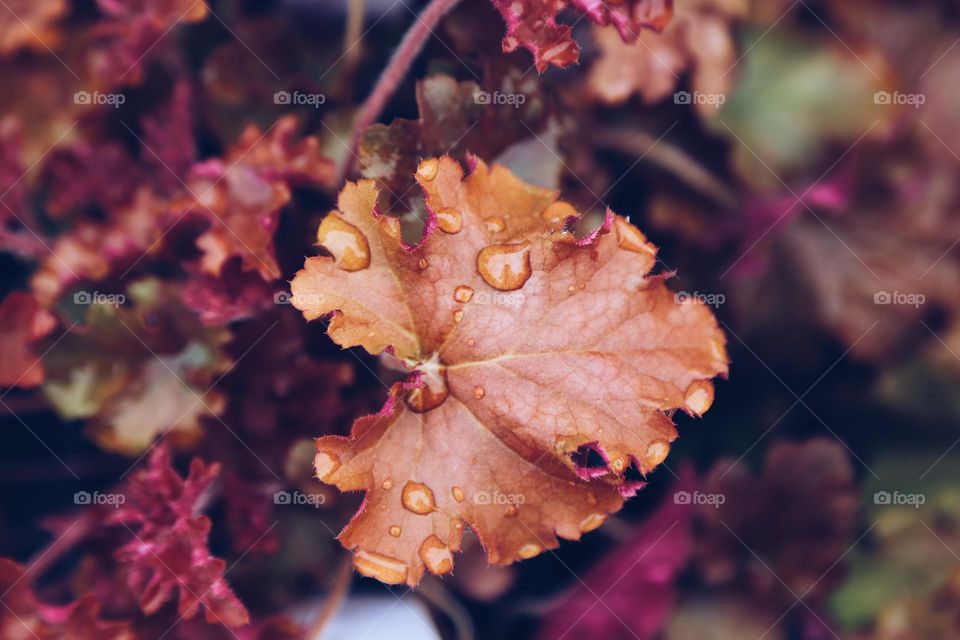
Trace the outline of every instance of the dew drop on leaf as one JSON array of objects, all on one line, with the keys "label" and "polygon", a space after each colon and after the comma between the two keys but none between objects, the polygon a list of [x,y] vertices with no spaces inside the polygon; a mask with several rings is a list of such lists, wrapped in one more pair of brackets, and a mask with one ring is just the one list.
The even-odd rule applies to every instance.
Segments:
[{"label": "dew drop on leaf", "polygon": [[322,480],[328,479],[340,466],[340,461],[336,455],[330,452],[322,451],[318,451],[315,456],[314,465],[317,477]]},{"label": "dew drop on leaf", "polygon": [[453,297],[456,302],[461,303],[468,303],[473,298],[474,290],[470,287],[465,285],[461,285],[455,288]]},{"label": "dew drop on leaf", "polygon": [[404,487],[402,493],[402,504],[407,510],[420,515],[426,515],[436,510],[436,504],[432,490],[423,483],[408,481]]},{"label": "dew drop on leaf", "polygon": [[601,526],[605,521],[607,517],[603,514],[596,513],[588,516],[581,521],[579,527],[582,532],[586,533],[594,530]]},{"label": "dew drop on leaf", "polygon": [[418,177],[426,181],[432,181],[437,175],[439,167],[439,160],[435,158],[431,158],[421,162],[417,170]]},{"label": "dew drop on leaf", "polygon": [[338,267],[346,271],[359,271],[368,267],[370,263],[370,250],[368,240],[357,227],[347,222],[335,213],[331,213],[324,218],[318,229],[317,234],[318,243],[327,249],[333,255]]},{"label": "dew drop on leaf", "polygon": [[513,291],[521,288],[532,275],[532,270],[530,260],[530,243],[526,241],[517,244],[491,245],[484,248],[478,253],[477,264],[478,271],[484,281],[492,287],[502,291]]},{"label": "dew drop on leaf", "polygon": [[357,550],[354,560],[354,565],[358,572],[365,576],[375,578],[387,584],[399,584],[406,582],[409,569],[408,565],[401,561],[388,556],[362,550]]},{"label": "dew drop on leaf", "polygon": [[652,469],[662,463],[666,458],[670,449],[670,445],[664,440],[656,440],[649,445],[646,452],[645,463],[648,469]]},{"label": "dew drop on leaf", "polygon": [[712,405],[714,397],[714,391],[712,383],[702,380],[697,380],[690,384],[684,395],[684,407],[693,415],[700,416],[707,412]]},{"label": "dew drop on leaf", "polygon": [[576,217],[577,213],[573,206],[566,202],[561,201],[557,201],[546,208],[541,214],[542,219],[548,222],[554,223],[563,221],[571,217]]},{"label": "dew drop on leaf", "polygon": [[543,548],[539,544],[528,543],[520,547],[517,554],[523,559],[530,559],[542,552]]},{"label": "dew drop on leaf", "polygon": [[499,233],[505,230],[506,226],[502,218],[495,216],[493,216],[485,219],[486,226],[491,233]]},{"label": "dew drop on leaf", "polygon": [[388,530],[390,535],[394,537],[400,537],[402,531],[401,527],[397,525],[393,525]]},{"label": "dew drop on leaf", "polygon": [[435,535],[431,535],[424,540],[419,549],[419,555],[429,571],[435,575],[441,575],[447,573],[453,569],[453,558],[450,549]]},{"label": "dew drop on leaf", "polygon": [[450,234],[458,233],[462,228],[463,224],[462,215],[457,209],[450,208],[446,208],[439,211],[437,214],[438,227],[444,232]]}]

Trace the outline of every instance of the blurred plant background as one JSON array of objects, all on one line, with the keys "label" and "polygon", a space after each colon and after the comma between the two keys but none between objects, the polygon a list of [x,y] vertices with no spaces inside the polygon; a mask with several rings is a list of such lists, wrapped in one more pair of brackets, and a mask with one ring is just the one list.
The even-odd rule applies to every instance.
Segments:
[{"label": "blurred plant background", "polygon": [[[0,3],[0,461],[0,635],[4,638],[541,638],[942,640],[960,635],[960,292],[960,6],[949,0],[675,0],[672,19],[661,33],[646,29],[633,44],[573,10],[561,14],[580,46],[580,64],[538,72],[528,50],[503,53],[504,20],[487,0],[462,1],[440,19],[370,128],[354,132],[355,119],[395,48],[427,7],[413,0],[6,0]],[[453,574],[412,591],[358,578],[335,537],[360,501],[312,478],[313,437],[347,431],[354,417],[377,410],[395,373],[361,351],[342,351],[288,304],[286,283],[312,253],[317,224],[334,205],[341,176],[376,178],[384,188],[384,209],[401,217],[411,235],[423,216],[411,175],[421,157],[468,154],[507,165],[526,180],[558,190],[591,220],[609,206],[648,233],[676,292],[712,304],[728,336],[732,375],[718,384],[714,408],[703,420],[677,416],[681,436],[667,462],[623,511],[581,541],[510,567],[489,568],[477,541],[470,538]]]}]

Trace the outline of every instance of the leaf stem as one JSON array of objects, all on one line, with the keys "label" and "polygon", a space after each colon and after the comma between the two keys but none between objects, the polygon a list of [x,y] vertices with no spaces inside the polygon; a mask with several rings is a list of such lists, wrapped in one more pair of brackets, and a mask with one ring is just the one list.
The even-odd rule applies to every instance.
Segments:
[{"label": "leaf stem", "polygon": [[427,41],[440,21],[460,0],[431,0],[407,31],[378,80],[373,90],[356,114],[349,150],[342,167],[339,182],[343,182],[352,167],[363,131],[377,119]]}]

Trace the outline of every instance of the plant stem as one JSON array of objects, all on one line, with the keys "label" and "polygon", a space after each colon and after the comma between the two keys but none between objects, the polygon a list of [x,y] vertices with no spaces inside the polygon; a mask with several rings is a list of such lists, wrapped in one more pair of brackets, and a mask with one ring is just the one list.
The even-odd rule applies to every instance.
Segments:
[{"label": "plant stem", "polygon": [[359,110],[355,118],[349,151],[341,170],[340,183],[345,179],[353,164],[363,131],[377,119],[403,79],[440,20],[457,4],[460,0],[431,0],[406,33],[377,82],[373,90]]}]

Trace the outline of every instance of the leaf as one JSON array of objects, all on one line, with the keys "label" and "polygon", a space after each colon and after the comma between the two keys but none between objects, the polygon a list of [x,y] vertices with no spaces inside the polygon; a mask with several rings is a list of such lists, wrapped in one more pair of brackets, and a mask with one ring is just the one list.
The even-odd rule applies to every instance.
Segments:
[{"label": "leaf", "polygon": [[0,591],[3,595],[3,607],[0,611],[0,636],[11,639],[30,638],[37,640],[135,640],[129,622],[108,622],[100,618],[100,602],[92,595],[87,595],[72,603],[61,606],[50,605],[40,602],[30,586],[30,578],[24,568],[12,560],[0,557]]},{"label": "leaf", "polygon": [[33,343],[47,334],[54,328],[56,321],[53,315],[40,307],[36,299],[27,292],[14,291],[7,295],[0,304],[0,387],[12,387],[29,388],[38,386],[44,381],[45,373],[43,365],[34,353]]},{"label": "leaf", "polygon": [[191,619],[203,606],[207,622],[233,627],[249,624],[249,615],[224,579],[225,562],[211,555],[206,543],[212,522],[205,516],[197,515],[209,487],[220,471],[219,464],[207,465],[195,458],[191,463],[188,476],[182,479],[171,466],[169,450],[163,444],[154,449],[146,466],[135,473],[127,484],[125,494],[127,499],[110,518],[111,523],[124,525],[133,535],[133,539],[116,553],[119,560],[127,564],[129,586],[138,597],[144,613],[151,616],[170,598],[178,593],[178,612],[184,619]]},{"label": "leaf", "polygon": [[[556,546],[558,536],[571,540],[596,527],[638,487],[623,477],[631,463],[646,474],[663,461],[677,433],[667,413],[679,408],[697,416],[708,410],[714,396],[710,378],[728,371],[723,335],[705,305],[678,302],[660,276],[650,275],[657,251],[631,223],[609,211],[602,227],[580,241],[566,227],[576,212],[554,192],[524,184],[503,168],[478,162],[466,181],[458,163],[447,157],[423,161],[417,172],[430,216],[424,240],[414,248],[402,244],[398,220],[376,213],[377,191],[372,181],[349,183],[318,231],[318,240],[334,257],[311,257],[292,282],[292,302],[310,320],[331,315],[328,335],[343,347],[362,346],[373,355],[388,351],[414,371],[405,383],[395,384],[381,413],[356,420],[350,438],[326,437],[318,440],[317,477],[346,491],[366,490],[365,506],[339,536],[345,546],[355,551],[356,568],[385,582],[417,584],[426,568],[438,574],[450,571],[465,522],[477,533],[492,563],[506,564]],[[603,468],[581,468],[571,458],[582,447],[592,448],[604,458]]]},{"label": "leaf", "polygon": [[[414,174],[420,159],[445,154],[464,160],[468,152],[484,158],[493,158],[517,141],[528,137],[542,127],[545,106],[536,84],[519,78],[519,72],[504,73],[496,88],[470,81],[458,82],[450,76],[439,73],[416,83],[416,98],[419,116],[418,120],[396,119],[388,125],[376,124],[364,130],[358,151],[363,177],[377,179],[379,188],[386,190],[393,200],[404,201],[418,196]],[[505,104],[484,103],[478,100],[485,87],[488,93],[496,90],[523,95],[523,104]]]},{"label": "leaf", "polygon": [[194,443],[202,433],[200,421],[203,416],[221,413],[225,404],[224,396],[209,387],[230,363],[221,349],[229,338],[228,329],[206,328],[180,304],[177,289],[158,280],[146,279],[133,284],[127,289],[128,305],[110,304],[110,297],[99,303],[90,296],[84,325],[75,329],[52,349],[46,358],[49,374],[43,391],[55,409],[66,419],[87,418],[87,430],[102,448],[133,456],[143,451],[160,435],[168,435],[181,444]]},{"label": "leaf", "polygon": [[672,14],[672,0],[630,0],[620,3],[607,3],[600,0],[554,0],[547,2],[536,0],[491,0],[507,24],[507,31],[502,41],[502,51],[509,53],[522,46],[532,53],[537,70],[541,73],[551,64],[562,68],[579,61],[579,47],[572,37],[572,29],[568,26],[556,23],[557,15],[570,4],[596,24],[603,26],[614,25],[624,42],[633,42],[642,28],[663,29],[669,21]]},{"label": "leaf", "polygon": [[[737,48],[732,31],[733,21],[746,15],[747,7],[744,0],[680,0],[677,4],[675,15],[663,32],[642,31],[636,41],[625,41],[608,29],[594,28],[593,32],[602,53],[598,60],[590,70],[589,83],[591,91],[607,104],[622,104],[634,93],[638,93],[646,104],[654,104],[674,95],[684,73],[691,71],[690,90],[701,94],[728,95],[734,75],[726,73],[735,65]],[[704,116],[715,111],[715,105],[701,102],[695,106]]]},{"label": "leaf", "polygon": [[[612,551],[553,605],[544,618],[546,622],[538,637],[544,640],[566,638],[573,640],[617,637],[622,635],[625,627],[631,637],[642,640],[655,638],[674,606],[677,595],[674,584],[690,559],[693,545],[693,523],[694,509],[688,504],[680,504],[669,494],[655,512],[651,514],[628,540]],[[676,484],[674,491],[690,490],[693,472],[686,470]],[[598,606],[598,598],[603,598],[603,604]]]},{"label": "leaf", "polygon": [[225,262],[233,255],[240,255],[244,270],[255,271],[265,280],[273,280],[281,276],[274,253],[273,236],[278,224],[280,210],[292,200],[291,187],[303,185],[321,186],[330,181],[333,175],[333,163],[319,153],[319,141],[312,136],[295,143],[297,118],[286,115],[265,133],[253,124],[246,128],[235,145],[220,159],[209,160],[195,165],[187,181],[190,193],[173,205],[174,211],[179,215],[194,211],[208,218],[212,227],[196,241],[203,254],[202,266],[205,271],[219,277]]}]

